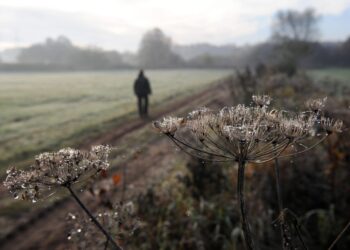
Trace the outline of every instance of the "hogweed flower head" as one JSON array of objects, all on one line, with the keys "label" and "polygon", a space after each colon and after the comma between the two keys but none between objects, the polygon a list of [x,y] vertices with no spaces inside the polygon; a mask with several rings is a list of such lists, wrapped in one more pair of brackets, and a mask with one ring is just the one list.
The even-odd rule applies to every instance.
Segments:
[{"label": "hogweed flower head", "polygon": [[[277,157],[289,146],[293,144],[295,153],[304,152],[306,148],[311,148],[316,140],[316,143],[320,141],[319,133],[323,132],[326,137],[330,132],[341,132],[342,122],[330,120],[329,118],[321,117],[319,113],[309,112],[293,112],[284,110],[270,109],[268,106],[272,100],[269,96],[253,96],[254,101],[258,106],[251,106],[239,105],[232,107],[225,107],[217,112],[207,109],[203,109],[192,111],[186,118],[169,117],[162,120],[154,122],[154,126],[162,133],[166,134],[178,146],[186,152],[193,156],[206,160],[217,161],[229,161],[243,159],[250,162],[261,163],[271,160]],[[317,123],[320,123],[322,130],[317,129]]]},{"label": "hogweed flower head", "polygon": [[197,118],[200,116],[204,116],[208,114],[212,113],[212,110],[208,108],[204,107],[200,108],[191,112],[188,114],[188,118],[192,119]]},{"label": "hogweed flower head", "polygon": [[154,127],[160,131],[167,134],[174,134],[178,128],[179,127],[185,122],[185,119],[181,118],[167,117],[168,118],[164,118],[162,121],[154,122]]},{"label": "hogweed flower head", "polygon": [[343,121],[339,120],[336,120],[329,118],[322,117],[319,122],[321,126],[328,134],[337,133],[341,133],[343,130]]},{"label": "hogweed flower head", "polygon": [[261,107],[265,106],[269,106],[272,100],[272,98],[270,96],[266,95],[253,95],[252,98],[253,102],[258,106]]},{"label": "hogweed flower head", "polygon": [[311,137],[315,134],[314,131],[314,122],[315,118],[313,116],[309,117],[308,116],[305,121],[301,116],[294,118],[280,119],[279,124],[280,131],[282,135],[292,140],[300,140],[306,138],[310,136]]},{"label": "hogweed flower head", "polygon": [[[269,109],[271,98],[267,96],[253,96],[253,100],[257,106],[238,105],[233,107],[226,107],[216,112],[201,109],[192,112],[185,118],[169,118],[154,122],[154,126],[171,139],[176,145],[189,154],[203,160],[214,161],[238,161],[237,184],[237,190],[242,220],[242,226],[247,247],[254,250],[254,244],[247,218],[244,197],[244,170],[247,162],[262,163],[278,158],[291,144],[294,151],[288,155],[298,154],[309,150],[323,141],[330,133],[341,132],[342,122],[323,117],[319,111],[323,102],[310,102],[310,104],[317,112],[306,111],[302,112],[293,112],[285,110]],[[168,121],[175,121],[170,126]],[[321,132],[325,135],[320,137]]]},{"label": "hogweed flower head", "polygon": [[327,97],[325,97],[323,98],[311,99],[306,102],[306,106],[312,111],[316,113],[322,111],[326,105]]},{"label": "hogweed flower head", "polygon": [[83,151],[70,148],[66,148],[62,149],[57,152],[51,152],[43,153],[35,157],[35,163],[27,170],[18,170],[13,167],[7,170],[7,177],[3,185],[13,194],[14,198],[18,198],[35,201],[42,197],[45,192],[49,192],[56,187],[65,186],[69,186],[80,181],[85,177],[89,177],[102,170],[106,170],[109,166],[108,160],[108,156],[111,150],[110,146],[103,146],[102,145],[92,147],[90,151]]}]

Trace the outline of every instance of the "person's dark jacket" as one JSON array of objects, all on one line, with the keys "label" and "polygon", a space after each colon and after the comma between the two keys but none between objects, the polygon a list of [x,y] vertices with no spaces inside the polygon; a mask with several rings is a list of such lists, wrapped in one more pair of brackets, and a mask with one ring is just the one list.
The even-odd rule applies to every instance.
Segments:
[{"label": "person's dark jacket", "polygon": [[140,76],[135,80],[134,87],[134,91],[135,95],[140,96],[138,97],[143,97],[148,95],[151,94],[151,90],[149,80],[144,76]]}]

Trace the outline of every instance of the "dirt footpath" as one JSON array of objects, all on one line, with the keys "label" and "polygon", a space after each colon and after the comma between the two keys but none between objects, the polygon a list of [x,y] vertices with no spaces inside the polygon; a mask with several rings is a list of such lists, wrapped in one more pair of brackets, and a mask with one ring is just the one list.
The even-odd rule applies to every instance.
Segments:
[{"label": "dirt footpath", "polygon": [[[142,143],[144,145],[135,150],[123,160],[118,162],[113,169],[119,172],[123,169],[126,169],[126,190],[125,195],[127,199],[144,191],[150,185],[159,181],[169,173],[179,160],[183,160],[187,156],[183,153],[176,150],[174,146],[166,137],[160,135],[156,135],[147,140],[147,136]],[[74,201],[68,198],[45,210],[33,212],[32,217],[24,223],[19,224],[15,231],[10,234],[0,242],[0,249],[12,250],[45,249],[71,249],[71,245],[68,244],[67,237],[67,231],[65,219],[68,212],[78,211],[77,206]],[[92,145],[107,144],[117,147],[124,147],[121,144],[131,140],[136,145],[142,144],[132,135],[152,133],[151,121],[170,114],[182,114],[200,106],[221,107],[229,102],[228,92],[222,84],[209,88],[193,96],[181,99],[160,110],[149,120],[141,120],[136,118],[109,131],[95,138],[91,138],[82,144],[80,148],[88,148]],[[97,209],[98,201],[87,192],[80,194],[82,198],[92,211]],[[118,199],[122,188],[118,187],[113,194],[114,199]]]}]

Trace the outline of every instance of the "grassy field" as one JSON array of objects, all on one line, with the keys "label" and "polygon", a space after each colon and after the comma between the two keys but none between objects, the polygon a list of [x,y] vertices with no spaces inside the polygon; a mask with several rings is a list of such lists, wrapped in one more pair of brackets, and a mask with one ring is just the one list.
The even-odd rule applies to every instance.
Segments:
[{"label": "grassy field", "polygon": [[[115,72],[86,72],[64,73],[34,73],[0,74],[0,175],[9,164],[15,164],[23,159],[32,158],[35,154],[44,150],[55,149],[65,146],[74,146],[77,141],[94,133],[98,133],[107,128],[107,124],[115,124],[121,121],[126,117],[136,116],[136,101],[132,91],[133,82],[138,72],[132,71],[117,71]],[[197,89],[205,87],[209,83],[232,72],[225,70],[160,70],[146,72],[152,83],[153,94],[151,98],[151,107],[155,108],[180,95],[189,95]],[[350,83],[350,69],[324,69],[307,71],[317,80],[327,77],[346,83]]]},{"label": "grassy field", "polygon": [[331,68],[327,69],[320,69],[307,71],[317,80],[320,80],[326,78],[328,78],[339,81],[349,86],[350,86],[350,69],[348,68]]},{"label": "grassy field", "polygon": [[[4,171],[8,164],[14,164],[18,161],[32,156],[39,151],[65,146],[72,146],[78,138],[89,135],[89,133],[97,129],[102,132],[105,124],[112,120],[117,120],[122,117],[136,115],[136,101],[132,90],[133,82],[138,72],[132,71],[118,71],[116,72],[88,72],[66,73],[34,73],[0,74],[0,174]],[[190,95],[194,91],[204,87],[209,83],[230,73],[224,70],[165,70],[145,72],[152,84],[153,94],[151,98],[151,108],[160,105],[180,95]]]}]

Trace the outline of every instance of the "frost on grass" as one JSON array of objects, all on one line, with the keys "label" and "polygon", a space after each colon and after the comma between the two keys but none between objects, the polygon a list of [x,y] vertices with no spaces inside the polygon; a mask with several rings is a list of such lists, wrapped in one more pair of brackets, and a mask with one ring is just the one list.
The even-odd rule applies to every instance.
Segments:
[{"label": "frost on grass", "polygon": [[62,149],[57,152],[49,152],[43,153],[35,157],[35,162],[30,166],[28,170],[18,170],[13,167],[7,170],[7,176],[4,185],[13,195],[15,199],[31,200],[34,202],[41,198],[46,194],[53,191],[53,189],[63,186],[70,186],[75,183],[79,182],[88,178],[100,171],[105,170],[109,167],[108,156],[111,150],[110,146],[103,146],[102,145],[92,147],[90,151],[83,151],[70,148],[66,148]]},{"label": "frost on grass", "polygon": [[278,156],[291,145],[294,145],[292,154],[299,153],[311,148],[321,141],[329,134],[342,131],[343,123],[339,120],[334,120],[323,116],[321,112],[325,104],[326,98],[310,100],[307,103],[309,110],[296,112],[269,108],[272,99],[268,96],[263,96],[253,96],[253,100],[256,106],[251,106],[239,105],[232,107],[225,107],[218,111],[214,111],[204,108],[190,112],[187,117],[167,117],[162,120],[154,122],[154,126],[157,130],[166,135],[173,140],[175,144],[188,153],[204,160],[229,161],[242,159],[249,162],[260,163],[268,161]]}]

